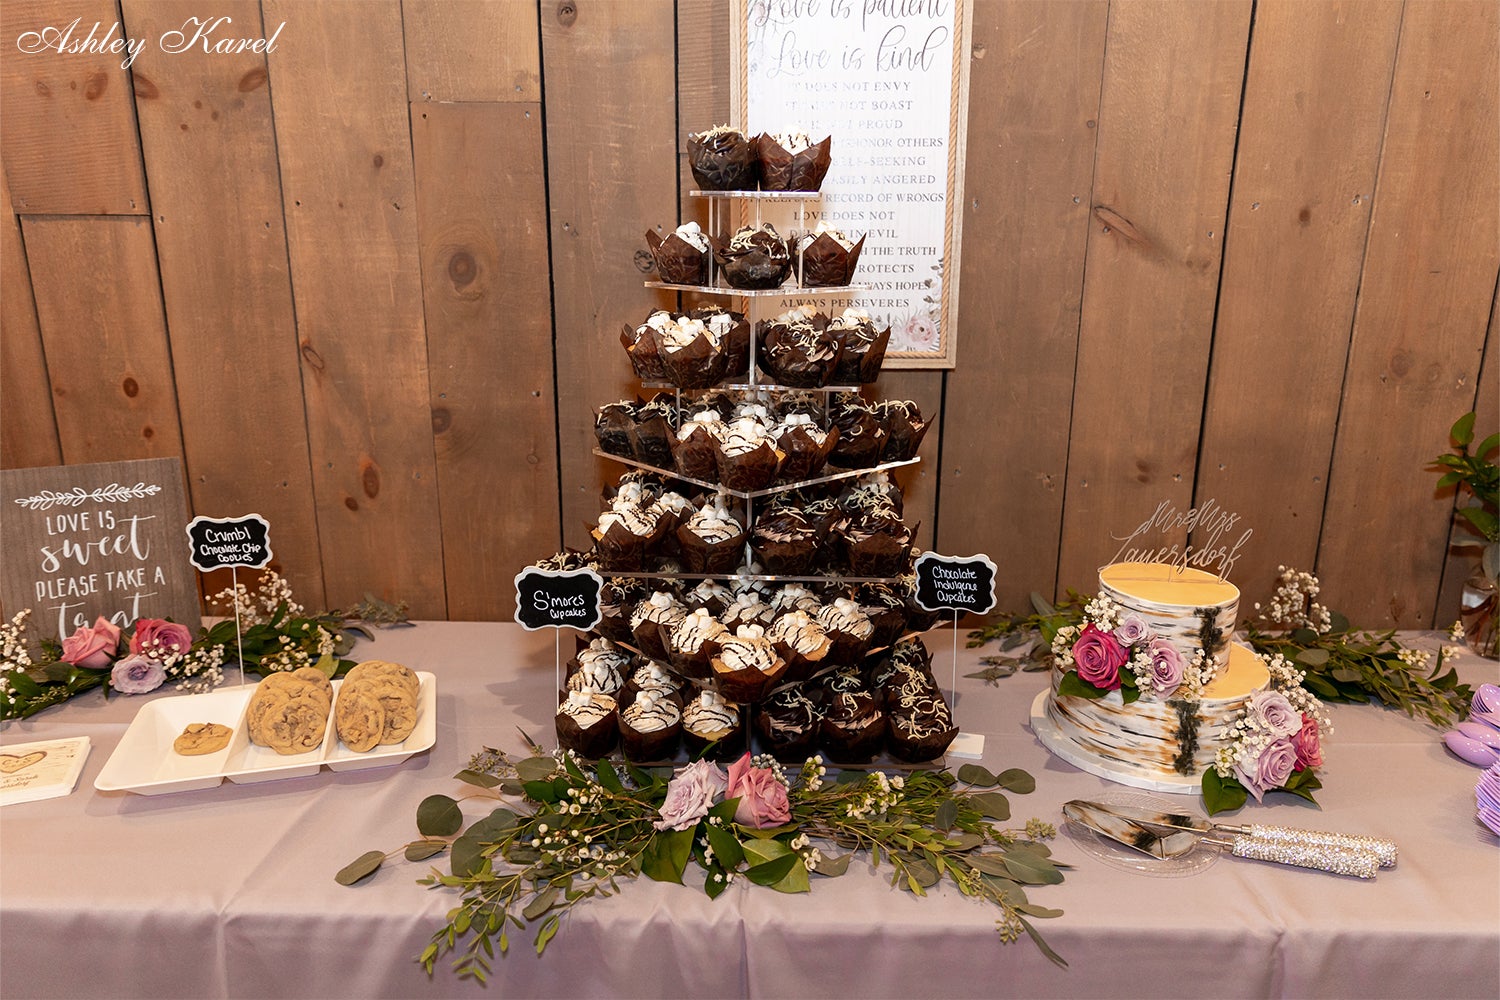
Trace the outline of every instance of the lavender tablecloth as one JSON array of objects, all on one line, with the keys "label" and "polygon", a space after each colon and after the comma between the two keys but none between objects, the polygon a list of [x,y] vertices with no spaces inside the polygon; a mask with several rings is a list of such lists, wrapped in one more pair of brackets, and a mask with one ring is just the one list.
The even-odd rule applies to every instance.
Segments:
[{"label": "lavender tablecloth", "polygon": [[[1062,886],[1036,889],[1032,900],[1066,911],[1037,925],[1071,967],[1057,969],[1026,941],[1001,945],[991,909],[945,889],[916,900],[861,864],[841,879],[816,879],[812,894],[787,896],[740,883],[714,902],[695,889],[638,880],[618,896],[577,906],[541,959],[518,939],[486,989],[442,971],[432,980],[413,962],[455,897],[413,884],[427,867],[397,860],[355,889],[336,885],[333,873],[364,850],[397,848],[415,836],[414,807],[427,794],[462,790],[451,777],[482,744],[519,749],[518,725],[539,738],[550,735],[555,636],[497,623],[429,623],[382,633],[356,655],[392,659],[438,675],[435,748],[393,767],[153,796],[96,792],[93,782],[145,698],[85,697],[33,719],[0,727],[0,744],[88,734],[94,749],[72,796],[0,808],[0,996],[208,997],[693,996],[815,997],[1006,996],[1203,996],[1500,997],[1500,841],[1474,821],[1473,785],[1480,771],[1448,755],[1433,730],[1400,714],[1366,706],[1335,706],[1320,810],[1293,800],[1248,810],[1256,820],[1392,837],[1402,847],[1399,866],[1370,883],[1226,858],[1191,878],[1153,878],[1105,866],[1061,834],[1054,856],[1075,866]],[[1025,673],[991,684],[959,678],[958,719],[965,730],[985,734],[985,765],[1028,768],[1039,780],[1036,793],[1013,797],[1014,814],[1058,822],[1062,802],[1119,788],[1051,757],[1028,729],[1029,707],[1045,676]],[[949,632],[928,636],[943,681],[954,675]],[[1470,682],[1497,681],[1497,665],[1466,655],[1460,671]],[[958,675],[977,669],[977,653],[960,645]]]}]

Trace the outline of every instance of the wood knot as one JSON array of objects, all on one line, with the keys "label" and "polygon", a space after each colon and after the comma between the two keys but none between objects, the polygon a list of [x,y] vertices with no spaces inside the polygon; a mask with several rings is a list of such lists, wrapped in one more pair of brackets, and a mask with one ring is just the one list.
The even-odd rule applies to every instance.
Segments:
[{"label": "wood knot", "polygon": [[441,434],[447,431],[451,427],[452,421],[451,413],[446,407],[436,407],[431,412],[432,428],[434,434]]},{"label": "wood knot", "polygon": [[93,101],[99,99],[108,89],[109,79],[108,75],[104,70],[99,70],[89,76],[86,82],[84,90],[84,96],[86,100]]},{"label": "wood knot", "polygon": [[138,99],[157,99],[160,95],[159,88],[147,77],[135,69],[132,73],[135,94]]},{"label": "wood knot", "polygon": [[267,72],[264,66],[256,66],[242,75],[237,84],[237,90],[241,92],[249,92],[263,87],[267,80]]},{"label": "wood knot", "polygon": [[373,499],[378,496],[380,489],[380,478],[377,468],[367,461],[362,469],[361,478],[362,489],[368,498]]},{"label": "wood knot", "polygon": [[575,22],[577,18],[577,7],[573,0],[563,0],[558,6],[556,10],[556,16],[559,23],[564,27],[571,27]]},{"label": "wood knot", "polygon": [[135,398],[139,393],[139,386],[136,380],[132,377],[127,377],[123,380],[122,389],[125,395],[130,398]]},{"label": "wood knot", "polygon": [[309,341],[303,341],[300,347],[300,352],[305,361],[317,372],[321,373],[325,370],[326,364],[324,360],[311,344]]},{"label": "wood knot", "polygon": [[462,288],[472,283],[477,275],[477,265],[475,259],[471,253],[465,250],[460,250],[453,253],[448,262],[447,272],[450,279],[457,288]]},{"label": "wood knot", "polygon": [[1103,204],[1093,206],[1092,214],[1105,228],[1105,232],[1115,232],[1129,244],[1146,252],[1154,252],[1154,248],[1149,238],[1130,220],[1111,207]]},{"label": "wood knot", "polygon": [[635,250],[633,259],[635,266],[643,273],[648,273],[653,270],[655,265],[653,256],[647,251],[642,249]]}]

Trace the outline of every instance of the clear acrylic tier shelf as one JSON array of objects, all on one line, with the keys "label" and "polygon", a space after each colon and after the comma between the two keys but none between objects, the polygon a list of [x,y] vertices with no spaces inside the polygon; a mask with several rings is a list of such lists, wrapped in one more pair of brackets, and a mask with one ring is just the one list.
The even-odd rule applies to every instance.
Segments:
[{"label": "clear acrylic tier shelf", "polygon": [[730,496],[746,500],[783,493],[814,485],[863,476],[892,469],[914,465],[920,462],[919,458],[881,463],[873,466],[846,470],[820,477],[792,482],[780,483],[755,491],[736,491],[717,483],[689,477],[676,470],[656,466],[627,457],[611,453],[597,447],[591,450],[594,455],[644,470],[655,472],[670,478],[690,483],[710,489],[722,491]]},{"label": "clear acrylic tier shelf", "polygon": [[671,382],[651,381],[642,381],[641,385],[643,389],[672,390],[683,393],[702,392],[720,390],[761,390],[783,392],[799,392],[832,394],[841,393],[854,393],[861,391],[862,385],[830,385],[811,387],[799,387],[780,384],[749,381],[728,381],[716,384],[705,389],[684,389]]},{"label": "clear acrylic tier shelf", "polygon": [[721,199],[735,199],[765,201],[785,201],[790,202],[816,200],[822,196],[820,191],[780,191],[758,190],[707,190],[695,189],[688,192],[689,196],[694,197]]},{"label": "clear acrylic tier shelf", "polygon": [[803,286],[795,284],[785,284],[773,289],[739,289],[728,286],[679,284],[656,281],[645,281],[644,287],[681,292],[738,296],[750,298],[767,297],[793,297],[834,296],[867,291],[870,286],[863,284],[854,284],[835,286]]}]

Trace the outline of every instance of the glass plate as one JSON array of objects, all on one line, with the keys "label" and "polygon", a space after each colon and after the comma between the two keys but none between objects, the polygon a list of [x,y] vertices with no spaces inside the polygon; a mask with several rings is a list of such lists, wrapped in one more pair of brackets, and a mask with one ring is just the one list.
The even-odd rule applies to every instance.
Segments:
[{"label": "glass plate", "polygon": [[[1185,877],[1199,874],[1218,862],[1221,851],[1219,847],[1198,841],[1190,851],[1171,859],[1158,859],[1127,847],[1070,819],[1065,821],[1065,829],[1070,838],[1081,850],[1112,868],[1157,877]],[[1181,812],[1180,804],[1156,795],[1139,791],[1109,790],[1089,799],[1104,805],[1132,806],[1160,812]]]}]

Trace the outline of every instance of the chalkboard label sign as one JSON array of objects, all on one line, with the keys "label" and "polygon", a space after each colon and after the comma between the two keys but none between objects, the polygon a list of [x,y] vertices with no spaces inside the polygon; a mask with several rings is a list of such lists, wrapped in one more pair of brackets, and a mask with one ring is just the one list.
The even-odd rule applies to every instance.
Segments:
[{"label": "chalkboard label sign", "polygon": [[962,557],[945,556],[924,551],[915,564],[917,580],[916,599],[919,605],[929,611],[969,612],[983,614],[991,610],[995,602],[994,590],[996,574],[996,565],[984,554]]},{"label": "chalkboard label sign", "polygon": [[515,576],[517,620],[528,632],[548,628],[570,628],[586,631],[595,627],[601,619],[600,596],[603,579],[592,570],[553,571],[530,568]]},{"label": "chalkboard label sign", "polygon": [[238,518],[222,520],[196,516],[187,526],[192,565],[205,572],[222,568],[264,568],[272,558],[268,522],[260,515],[252,513]]}]

